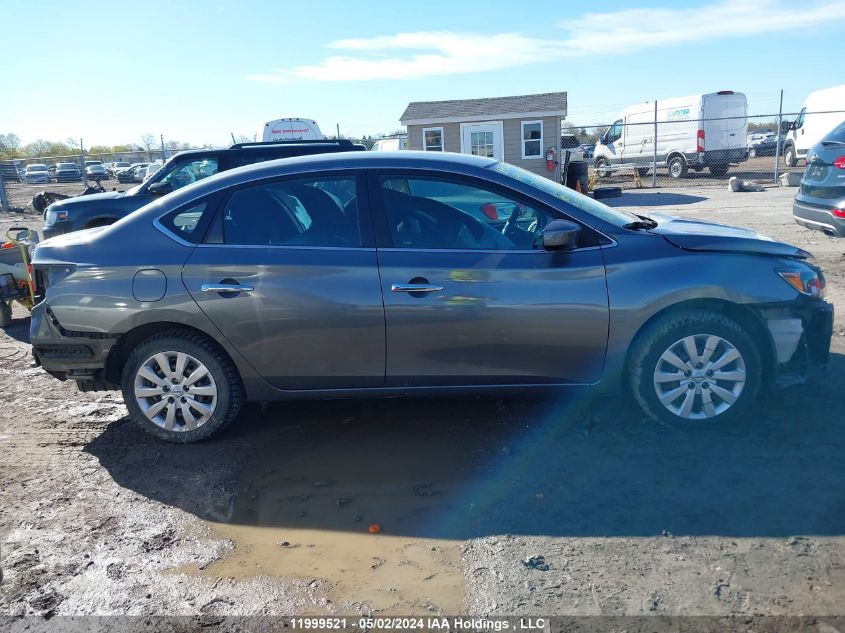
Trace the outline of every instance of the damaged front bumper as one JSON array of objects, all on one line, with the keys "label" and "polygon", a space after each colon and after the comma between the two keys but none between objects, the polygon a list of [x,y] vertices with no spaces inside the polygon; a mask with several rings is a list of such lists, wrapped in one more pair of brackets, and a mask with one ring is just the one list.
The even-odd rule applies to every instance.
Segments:
[{"label": "damaged front bumper", "polygon": [[787,307],[772,308],[761,311],[772,340],[777,366],[775,381],[778,386],[787,386],[805,382],[812,367],[826,366],[829,360],[834,318],[834,305],[825,301],[803,297]]}]

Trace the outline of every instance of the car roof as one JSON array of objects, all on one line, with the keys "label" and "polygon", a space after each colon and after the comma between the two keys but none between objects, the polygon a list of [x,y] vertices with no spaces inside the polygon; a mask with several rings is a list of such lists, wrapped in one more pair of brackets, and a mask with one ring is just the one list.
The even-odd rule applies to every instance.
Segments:
[{"label": "car roof", "polygon": [[277,159],[251,164],[221,172],[182,188],[165,196],[162,200],[169,199],[174,205],[240,184],[287,175],[325,171],[341,171],[347,169],[407,169],[436,170],[457,173],[478,174],[479,170],[488,169],[500,162],[493,159],[458,153],[398,150],[394,151],[364,152],[363,151],[326,153]]}]

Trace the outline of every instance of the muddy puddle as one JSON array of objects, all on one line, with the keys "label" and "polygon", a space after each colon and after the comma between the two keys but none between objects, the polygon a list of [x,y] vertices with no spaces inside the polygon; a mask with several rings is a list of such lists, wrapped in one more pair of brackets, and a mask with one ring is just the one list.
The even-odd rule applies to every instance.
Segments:
[{"label": "muddy puddle", "polygon": [[321,428],[302,426],[304,435],[291,442],[268,440],[262,443],[240,479],[246,492],[235,497],[230,519],[210,523],[214,536],[230,540],[235,547],[227,556],[202,569],[176,570],[205,576],[239,579],[260,576],[300,579],[328,596],[337,611],[359,610],[390,614],[459,613],[465,610],[461,548],[473,525],[484,519],[475,512],[479,483],[490,475],[486,465],[496,456],[503,423],[462,424],[460,411],[454,411],[458,423],[398,420],[389,421],[338,423]]}]

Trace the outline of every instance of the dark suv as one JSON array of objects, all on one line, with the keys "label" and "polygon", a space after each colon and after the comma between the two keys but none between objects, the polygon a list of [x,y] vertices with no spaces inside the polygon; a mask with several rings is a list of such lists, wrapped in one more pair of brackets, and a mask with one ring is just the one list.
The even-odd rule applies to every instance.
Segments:
[{"label": "dark suv", "polygon": [[234,168],[269,160],[316,154],[355,151],[365,151],[365,147],[345,140],[297,141],[266,143],[247,143],[235,144],[228,148],[193,150],[182,152],[174,156],[153,176],[141,184],[126,191],[114,191],[65,199],[50,205],[45,212],[45,225],[42,230],[43,238],[47,238],[83,229],[109,225],[163,195],[214,174]]}]

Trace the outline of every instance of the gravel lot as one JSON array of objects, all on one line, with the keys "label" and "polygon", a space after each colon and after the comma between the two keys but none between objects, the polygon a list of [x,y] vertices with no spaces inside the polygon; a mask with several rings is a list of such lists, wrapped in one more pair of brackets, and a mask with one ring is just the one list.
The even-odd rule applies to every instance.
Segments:
[{"label": "gravel lot", "polygon": [[[845,471],[842,404],[845,391],[845,328],[836,323],[831,366],[818,383],[769,395],[741,426],[718,433],[684,434],[643,422],[630,404],[620,400],[601,401],[587,419],[573,419],[563,402],[471,398],[322,402],[246,407],[232,430],[216,441],[181,448],[159,443],[131,426],[118,393],[84,394],[30,366],[27,314],[18,308],[13,325],[0,334],[0,509],[0,615],[173,614],[198,615],[377,613],[782,615],[845,615]],[[828,277],[828,297],[845,312],[845,243],[802,228],[791,221],[792,189],[772,188],[760,193],[731,194],[720,188],[628,192],[612,203],[631,209],[653,209],[750,227],[814,252]],[[39,228],[41,219],[31,214],[0,216],[0,229],[22,223]],[[549,570],[527,566],[523,560],[543,555]],[[383,527],[379,535],[368,534],[371,523]]]}]

